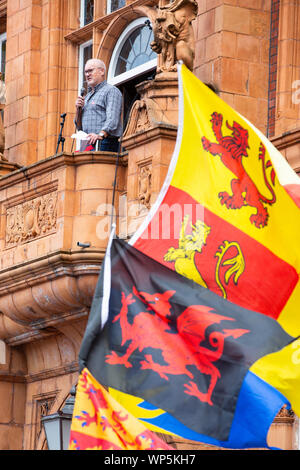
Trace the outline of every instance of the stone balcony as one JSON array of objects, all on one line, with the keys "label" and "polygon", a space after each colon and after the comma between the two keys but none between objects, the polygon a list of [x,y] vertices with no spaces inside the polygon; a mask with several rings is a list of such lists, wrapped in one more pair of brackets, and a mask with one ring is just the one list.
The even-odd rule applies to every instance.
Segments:
[{"label": "stone balcony", "polygon": [[[65,333],[67,323],[86,317],[92,299],[100,268],[105,251],[110,223],[110,206],[112,198],[116,164],[116,155],[108,152],[82,152],[80,153],[62,153],[4,175],[0,180],[0,193],[1,213],[0,238],[0,339],[13,346],[51,335],[62,325]],[[124,180],[122,173],[124,169],[121,156],[117,181],[117,193],[123,186]],[[78,246],[78,242],[84,246]]]}]

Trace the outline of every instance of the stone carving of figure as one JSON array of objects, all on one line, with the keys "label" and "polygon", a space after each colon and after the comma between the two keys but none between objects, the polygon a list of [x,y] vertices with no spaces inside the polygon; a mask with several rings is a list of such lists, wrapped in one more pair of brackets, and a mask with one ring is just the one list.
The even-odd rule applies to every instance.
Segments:
[{"label": "stone carving of figure", "polygon": [[152,50],[161,55],[160,63],[157,72],[165,72],[176,71],[176,62],[180,60],[192,71],[195,49],[195,42],[192,24],[192,21],[196,18],[198,10],[198,3],[194,0],[176,0],[164,6],[159,6],[153,27],[154,40],[151,44]]},{"label": "stone carving of figure", "polygon": [[149,166],[145,166],[147,167],[142,167],[140,171],[139,186],[139,201],[148,209],[150,209],[151,189],[151,171]]}]

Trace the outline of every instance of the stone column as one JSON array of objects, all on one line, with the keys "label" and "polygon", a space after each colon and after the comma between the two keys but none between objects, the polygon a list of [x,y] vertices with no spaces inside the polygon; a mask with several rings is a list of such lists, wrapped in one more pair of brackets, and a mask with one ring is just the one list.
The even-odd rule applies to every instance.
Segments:
[{"label": "stone column", "polygon": [[177,132],[178,104],[178,88],[177,73],[159,74],[154,80],[141,83],[136,87],[141,98],[134,103],[123,138],[123,145],[128,152],[127,201],[127,227],[122,226],[126,233],[120,233],[120,236],[131,236],[145,217],[160,191],[167,173],[169,164],[175,144]]}]

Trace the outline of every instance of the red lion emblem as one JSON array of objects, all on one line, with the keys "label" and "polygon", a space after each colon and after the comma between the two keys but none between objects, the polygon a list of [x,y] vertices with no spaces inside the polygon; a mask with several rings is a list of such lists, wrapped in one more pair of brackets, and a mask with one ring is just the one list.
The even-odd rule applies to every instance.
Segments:
[{"label": "red lion emblem", "polygon": [[[133,294],[148,306],[147,312],[141,312],[135,315],[132,323],[128,323],[128,307],[136,301],[131,293],[126,297],[122,291],[122,306],[119,314],[114,318],[113,322],[120,321],[122,332],[122,347],[128,340],[130,342],[125,353],[121,356],[113,351],[105,357],[108,364],[120,364],[128,368],[133,367],[129,360],[132,354],[137,350],[141,352],[146,348],[152,348],[161,350],[164,364],[160,364],[154,361],[151,354],[146,354],[140,364],[141,369],[149,369],[156,372],[162,379],[169,380],[168,375],[185,375],[191,380],[185,384],[185,393],[196,397],[201,401],[213,405],[211,397],[217,381],[221,376],[220,372],[214,364],[223,354],[225,337],[237,338],[249,332],[249,330],[241,329],[224,329],[220,331],[214,331],[206,335],[206,330],[208,326],[219,323],[225,320],[236,321],[232,318],[220,315],[207,306],[197,305],[189,306],[178,316],[176,325],[178,334],[174,334],[169,327],[171,306],[169,300],[175,292],[171,290],[164,293],[149,294],[145,292],[139,292],[133,286]],[[194,380],[194,376],[187,366],[194,366],[202,373],[210,376],[210,381],[207,392],[200,391]],[[206,340],[210,343],[211,349],[200,345]]]},{"label": "red lion emblem", "polygon": [[[226,127],[232,131],[232,135],[228,136],[223,136],[222,131],[223,115],[216,112],[211,115],[212,128],[218,143],[211,142],[205,137],[202,138],[202,143],[205,150],[209,152],[214,156],[219,155],[223,164],[236,175],[237,178],[231,181],[232,194],[231,195],[224,191],[219,193],[221,204],[225,204],[228,209],[239,209],[245,206],[250,206],[256,208],[256,213],[250,216],[250,222],[254,224],[257,228],[265,227],[268,222],[269,214],[267,209],[262,203],[273,205],[276,201],[276,196],[273,187],[275,184],[275,172],[270,161],[265,164],[265,146],[261,143],[259,151],[259,158],[262,162],[263,175],[265,183],[272,196],[269,200],[261,194],[253,181],[248,174],[243,165],[243,157],[248,157],[247,149],[249,149],[248,140],[248,130],[244,128],[238,123],[234,121],[232,127],[226,122]],[[266,177],[266,169],[272,166],[271,173],[271,184]]]}]

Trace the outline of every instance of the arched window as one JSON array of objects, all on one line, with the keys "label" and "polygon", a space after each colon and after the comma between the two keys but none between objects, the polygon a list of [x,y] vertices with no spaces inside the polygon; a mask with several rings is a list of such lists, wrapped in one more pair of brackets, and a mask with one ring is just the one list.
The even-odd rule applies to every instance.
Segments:
[{"label": "arched window", "polygon": [[109,83],[116,85],[129,81],[133,78],[155,69],[157,64],[157,55],[152,50],[150,46],[151,41],[153,41],[153,34],[148,17],[143,17],[135,20],[127,26],[118,40],[114,49],[109,67],[107,79]]}]

